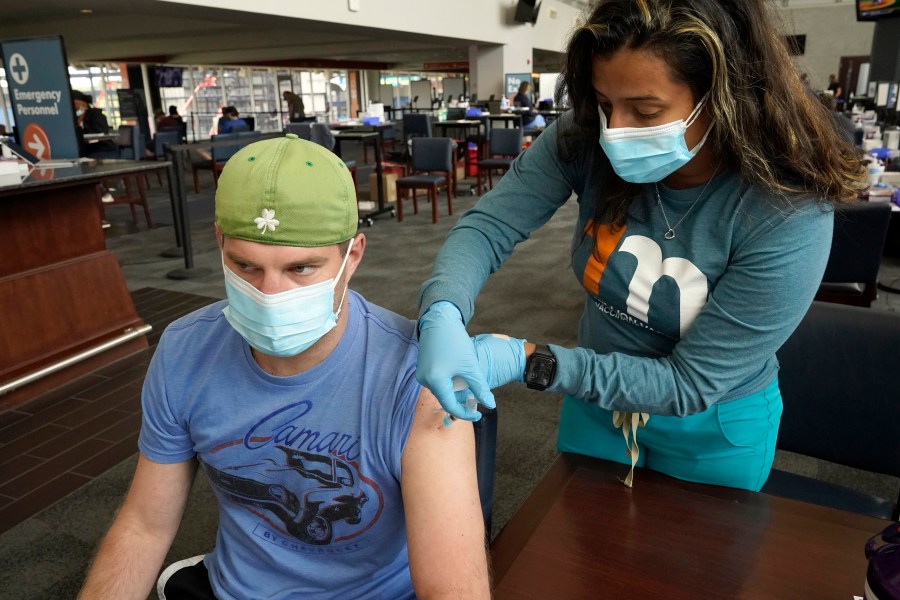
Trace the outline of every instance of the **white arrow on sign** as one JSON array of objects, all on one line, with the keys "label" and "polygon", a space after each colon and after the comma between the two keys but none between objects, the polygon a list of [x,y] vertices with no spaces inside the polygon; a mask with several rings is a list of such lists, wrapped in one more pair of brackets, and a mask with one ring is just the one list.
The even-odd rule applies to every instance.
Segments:
[{"label": "white arrow on sign", "polygon": [[37,134],[34,134],[31,141],[27,144],[28,148],[33,150],[33,153],[38,159],[43,160],[44,158],[44,154],[46,150],[45,146]]}]

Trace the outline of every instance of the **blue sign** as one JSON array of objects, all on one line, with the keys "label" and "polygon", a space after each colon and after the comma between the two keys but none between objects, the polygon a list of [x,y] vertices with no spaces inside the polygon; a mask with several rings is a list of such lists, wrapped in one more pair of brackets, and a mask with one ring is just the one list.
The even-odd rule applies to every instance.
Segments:
[{"label": "blue sign", "polygon": [[62,39],[58,37],[2,42],[2,53],[15,124],[21,145],[40,159],[75,159],[80,155],[66,59]]},{"label": "blue sign", "polygon": [[531,73],[520,73],[516,74],[505,74],[505,96],[511,99],[517,94],[521,83],[526,82],[532,83],[532,77]]}]

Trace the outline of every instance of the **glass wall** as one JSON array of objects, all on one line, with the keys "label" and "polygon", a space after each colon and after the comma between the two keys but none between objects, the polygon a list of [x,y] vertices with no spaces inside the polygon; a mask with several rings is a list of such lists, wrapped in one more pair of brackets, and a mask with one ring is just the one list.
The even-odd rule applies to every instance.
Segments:
[{"label": "glass wall", "polygon": [[[169,106],[175,106],[188,124],[188,140],[204,139],[216,132],[222,106],[234,106],[242,117],[253,117],[256,130],[266,132],[279,131],[287,121],[286,107],[278,91],[278,75],[289,78],[293,91],[303,98],[307,115],[323,121],[333,121],[349,118],[349,97],[346,71],[324,71],[276,68],[191,65],[170,65],[183,67],[182,87],[159,87],[162,108],[167,112]],[[93,96],[95,106],[104,110],[111,127],[117,128],[121,122],[116,90],[123,86],[123,78],[117,64],[78,64],[69,67],[71,88]],[[13,123],[5,72],[0,68],[0,124],[11,130]]]},{"label": "glass wall", "polygon": [[222,106],[234,106],[242,117],[253,117],[256,130],[265,132],[280,131],[287,121],[286,106],[280,96],[278,85],[279,76],[290,79],[292,90],[302,97],[305,107],[306,115],[328,121],[347,118],[349,100],[346,83],[347,71],[334,71],[330,72],[256,67],[193,66],[185,68],[183,88],[160,88],[164,104],[175,104],[189,123],[189,132],[195,131],[198,139],[215,134]]},{"label": "glass wall", "polygon": [[[405,106],[411,101],[410,95],[419,96],[416,105],[420,107],[438,106],[441,100],[445,100],[444,85],[444,79],[461,79],[463,87],[468,89],[466,74],[456,73],[416,72],[395,72],[385,71],[380,74],[381,93],[382,101],[387,103],[385,85],[394,88],[392,95],[392,103],[396,109]],[[452,92],[456,98],[459,92]],[[427,86],[424,82],[428,82]]]}]

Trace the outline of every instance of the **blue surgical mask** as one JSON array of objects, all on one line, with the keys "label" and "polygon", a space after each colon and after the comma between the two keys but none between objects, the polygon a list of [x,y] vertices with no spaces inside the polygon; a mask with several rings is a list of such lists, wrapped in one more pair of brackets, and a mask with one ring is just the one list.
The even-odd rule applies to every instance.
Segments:
[{"label": "blue surgical mask", "polygon": [[85,110],[80,108],[75,111],[76,117],[81,117],[83,114],[84,116]]},{"label": "blue surgical mask", "polygon": [[288,357],[298,355],[309,348],[336,326],[347,290],[345,287],[338,309],[334,312],[334,291],[346,265],[352,245],[352,239],[339,271],[336,277],[319,283],[274,294],[265,294],[234,273],[223,263],[226,292],[229,304],[223,311],[225,317],[235,330],[255,349],[267,355],[279,357]]},{"label": "blue surgical mask", "polygon": [[633,183],[652,183],[661,181],[683,166],[693,158],[704,144],[712,128],[712,122],[703,137],[693,149],[688,150],[685,139],[685,131],[698,117],[705,103],[705,95],[686,120],[679,120],[654,127],[637,127],[609,128],[605,113],[598,107],[601,124],[600,144],[611,163],[614,170],[623,180]]}]

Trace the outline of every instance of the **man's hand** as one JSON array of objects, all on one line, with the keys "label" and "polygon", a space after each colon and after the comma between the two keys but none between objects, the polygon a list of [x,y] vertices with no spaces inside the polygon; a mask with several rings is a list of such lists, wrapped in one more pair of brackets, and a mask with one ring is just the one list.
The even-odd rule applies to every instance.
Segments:
[{"label": "man's hand", "polygon": [[[432,392],[446,412],[457,418],[472,421],[480,420],[481,414],[476,410],[467,410],[464,403],[460,403],[460,395],[454,392],[452,378],[458,377],[464,380],[470,391],[481,404],[490,409],[495,408],[496,404],[478,360],[472,340],[465,329],[460,312],[454,304],[446,301],[433,303],[419,321],[419,354],[416,372],[416,380]],[[466,393],[462,392],[463,402]]]},{"label": "man's hand", "polygon": [[493,389],[514,381],[523,382],[524,374],[526,358],[525,345],[526,340],[514,338],[499,334],[481,334],[472,338],[481,371],[485,374],[489,386]]}]

